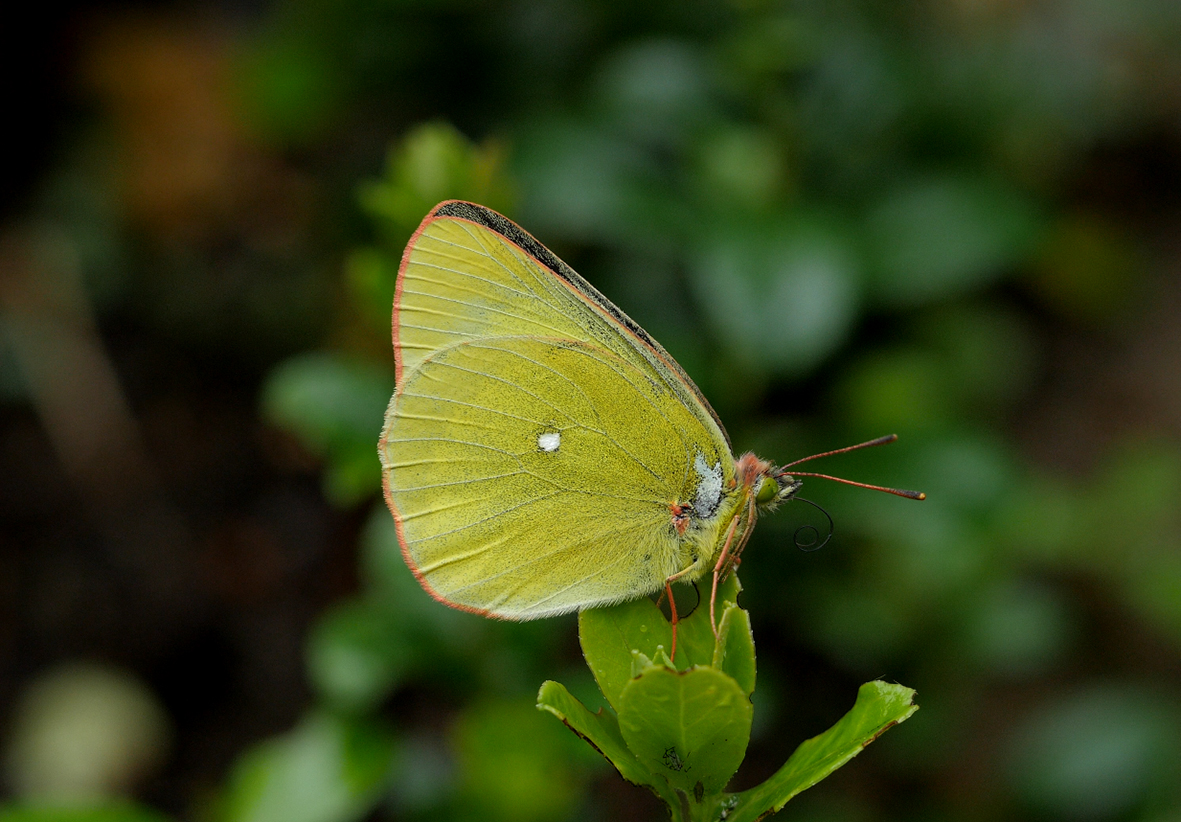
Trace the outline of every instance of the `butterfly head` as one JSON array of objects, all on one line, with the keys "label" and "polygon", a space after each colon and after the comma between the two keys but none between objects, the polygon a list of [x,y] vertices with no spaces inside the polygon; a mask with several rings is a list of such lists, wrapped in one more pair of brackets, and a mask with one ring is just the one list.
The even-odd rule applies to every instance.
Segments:
[{"label": "butterfly head", "polygon": [[761,512],[771,511],[780,504],[792,498],[801,486],[802,482],[787,474],[785,470],[776,467],[748,452],[738,459],[736,466],[737,480]]},{"label": "butterfly head", "polygon": [[762,477],[755,490],[754,498],[756,504],[761,511],[765,512],[773,510],[780,504],[793,498],[802,485],[802,481],[791,476],[779,469],[769,469]]}]

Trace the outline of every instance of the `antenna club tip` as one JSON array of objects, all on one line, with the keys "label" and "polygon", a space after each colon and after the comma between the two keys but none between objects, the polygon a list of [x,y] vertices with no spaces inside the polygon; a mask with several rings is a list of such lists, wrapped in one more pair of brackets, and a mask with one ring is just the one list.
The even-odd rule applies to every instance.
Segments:
[{"label": "antenna club tip", "polygon": [[923,492],[911,492],[909,496],[913,499],[918,500],[925,500],[928,496]]}]

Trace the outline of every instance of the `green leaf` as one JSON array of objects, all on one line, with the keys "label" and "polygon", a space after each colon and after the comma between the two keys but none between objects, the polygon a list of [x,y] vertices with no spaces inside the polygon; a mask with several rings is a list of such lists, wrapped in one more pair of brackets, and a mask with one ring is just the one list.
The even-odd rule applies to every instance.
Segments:
[{"label": "green leaf", "polygon": [[1028,807],[1042,818],[1104,819],[1137,818],[1134,809],[1143,806],[1153,790],[1153,773],[1175,773],[1181,758],[1181,720],[1176,705],[1151,690],[1124,684],[1104,683],[1053,696],[1019,719],[1006,746],[1003,774]]},{"label": "green leaf", "polygon": [[633,650],[638,651],[650,659],[655,658],[658,648],[671,649],[671,627],[657,606],[649,599],[643,598],[609,607],[582,611],[579,615],[579,636],[585,659],[599,687],[609,704],[618,711],[621,691],[633,677]]},{"label": "green leaf", "polygon": [[717,221],[697,229],[695,250],[689,272],[702,314],[734,360],[755,373],[801,374],[817,365],[846,339],[857,318],[860,299],[860,264],[852,252],[855,243],[847,228],[822,215],[805,213],[778,213],[774,219],[743,219],[729,223]]},{"label": "green leaf", "polygon": [[346,722],[326,714],[316,714],[304,720],[294,731],[262,743],[245,754],[234,767],[221,817],[222,822],[349,822],[363,818],[377,802],[394,754],[393,740],[370,719],[364,722]]},{"label": "green leaf", "polygon": [[[638,677],[645,670],[654,664],[653,660],[638,650],[632,650],[632,655],[631,678]],[[658,649],[657,660],[656,664],[664,665],[667,667],[673,667],[666,654],[663,653],[663,649]]]},{"label": "green leaf", "polygon": [[673,787],[701,801],[702,794],[713,794],[722,790],[742,761],[748,743],[752,718],[752,706],[746,695],[732,678],[713,668],[701,667],[679,673],[662,666],[652,666],[624,688],[620,698],[619,725],[626,744],[647,769],[663,777]]},{"label": "green leaf", "polygon": [[749,697],[755,689],[756,677],[756,664],[753,637],[748,613],[735,605],[729,605],[720,620],[718,639],[714,649],[712,665],[732,677]]},{"label": "green leaf", "polygon": [[375,442],[381,430],[383,415],[393,389],[393,375],[386,370],[330,352],[315,352],[297,356],[282,363],[269,374],[262,392],[263,416],[273,424],[293,434],[313,453],[326,457],[329,464],[325,479],[325,493],[338,504],[350,505],[379,489],[381,479],[379,462],[374,457]]},{"label": "green leaf", "polygon": [[874,680],[861,686],[855,706],[829,730],[801,744],[782,768],[761,785],[735,795],[737,800],[726,822],[755,822],[768,814],[779,810],[794,796],[815,784],[843,765],[889,728],[911,716],[919,707],[913,703],[914,690],[898,685]]},{"label": "green leaf", "polygon": [[873,253],[876,258],[874,287],[880,301],[895,306],[913,306],[962,294],[985,286],[1022,260],[1032,250],[1042,229],[1040,216],[1032,202],[1015,189],[999,186],[987,180],[949,174],[925,178],[910,178],[883,199],[868,216],[867,227]]},{"label": "green leaf", "polygon": [[354,599],[339,604],[328,611],[315,625],[310,636],[306,654],[309,677],[318,694],[335,708],[353,711],[372,710],[390,693],[413,663],[415,651],[391,610],[364,599]]},{"label": "green leaf", "polygon": [[358,193],[359,201],[386,234],[393,248],[400,250],[424,216],[442,200],[460,198],[479,202],[499,211],[506,211],[513,200],[512,187],[504,168],[505,152],[493,141],[476,146],[446,121],[416,125],[389,153],[383,180],[362,185]]},{"label": "green leaf", "polygon": [[[710,600],[712,593],[712,575],[708,575],[696,584],[699,594],[699,604],[690,614],[679,622],[677,628],[677,648],[675,661],[677,669],[684,670],[694,666],[714,664],[716,637],[711,623]],[[741,588],[736,574],[732,573],[719,583],[713,614],[720,620],[726,608],[735,605]]]},{"label": "green leaf", "polygon": [[676,803],[676,797],[664,782],[656,778],[627,747],[614,714],[606,709],[593,714],[561,684],[553,681],[546,681],[539,690],[537,707],[554,715],[576,734],[590,744],[616,768],[622,777],[633,783],[649,787],[667,802]]},{"label": "green leaf", "polygon": [[465,709],[453,727],[452,740],[458,766],[458,819],[477,819],[487,822],[542,822],[568,818],[581,801],[583,791],[595,767],[601,767],[601,760],[525,702],[517,699],[482,700]]}]

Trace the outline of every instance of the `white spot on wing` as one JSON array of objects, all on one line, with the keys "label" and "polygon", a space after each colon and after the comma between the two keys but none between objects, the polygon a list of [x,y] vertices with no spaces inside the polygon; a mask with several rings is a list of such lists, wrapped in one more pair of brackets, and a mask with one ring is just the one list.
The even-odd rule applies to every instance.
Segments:
[{"label": "white spot on wing", "polygon": [[699,482],[695,496],[693,506],[698,517],[707,518],[713,515],[717,508],[721,498],[723,479],[720,461],[710,468],[703,455],[698,452],[694,464],[694,469],[699,477]]},{"label": "white spot on wing", "polygon": [[561,436],[560,432],[546,432],[538,435],[538,447],[544,452],[550,453],[555,452],[559,449]]}]

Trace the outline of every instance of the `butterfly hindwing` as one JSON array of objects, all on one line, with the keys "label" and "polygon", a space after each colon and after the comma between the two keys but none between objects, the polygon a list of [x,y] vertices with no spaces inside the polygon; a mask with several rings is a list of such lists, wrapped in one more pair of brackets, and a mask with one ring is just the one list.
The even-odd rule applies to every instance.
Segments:
[{"label": "butterfly hindwing", "polygon": [[673,531],[669,501],[692,495],[698,481],[694,466],[699,454],[712,466],[723,458],[716,450],[702,455],[701,440],[709,441],[694,415],[664,386],[604,348],[579,342],[531,337],[503,337],[462,343],[434,353],[405,377],[392,403],[383,444],[387,489],[409,563],[436,596],[455,605],[511,618],[529,618],[601,604],[659,589],[666,577],[690,562]]}]

